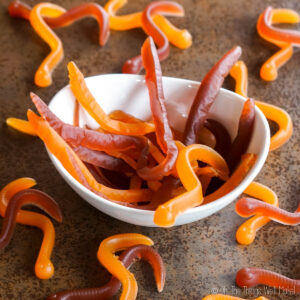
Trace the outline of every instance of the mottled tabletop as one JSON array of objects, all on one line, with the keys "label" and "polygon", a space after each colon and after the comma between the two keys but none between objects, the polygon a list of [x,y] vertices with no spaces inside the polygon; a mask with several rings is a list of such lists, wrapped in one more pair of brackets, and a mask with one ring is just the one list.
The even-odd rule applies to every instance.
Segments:
[{"label": "mottled tabletop", "polygon": [[[10,18],[6,10],[10,0],[1,0],[0,9],[0,184],[1,188],[12,180],[25,176],[35,178],[38,183],[38,188],[48,193],[58,201],[63,212],[64,219],[62,224],[55,223],[56,239],[52,259],[55,266],[55,275],[49,280],[38,280],[34,274],[34,264],[41,244],[42,234],[37,228],[18,225],[10,245],[0,252],[0,299],[43,299],[57,291],[82,287],[95,287],[106,283],[111,276],[98,262],[96,255],[99,244],[105,238],[114,234],[132,232],[145,234],[154,240],[156,248],[163,257],[167,272],[166,284],[163,293],[157,294],[151,268],[145,263],[136,264],[131,268],[137,279],[139,290],[137,299],[201,299],[212,292],[226,293],[252,299],[260,293],[269,295],[269,299],[297,299],[295,295],[284,295],[262,287],[244,292],[235,286],[235,275],[237,270],[245,266],[261,267],[278,272],[293,278],[300,279],[300,227],[291,227],[270,223],[260,230],[254,243],[249,246],[239,246],[235,239],[236,229],[244,220],[235,213],[233,203],[219,212],[203,220],[186,225],[169,229],[145,228],[124,223],[101,213],[83,200],[67,185],[52,165],[41,141],[36,138],[23,135],[7,127],[4,120],[8,117],[26,118],[26,108],[33,108],[28,92],[34,91],[48,103],[56,92],[68,83],[66,64],[73,59],[86,76],[109,73],[120,73],[123,62],[138,53],[146,35],[139,29],[123,32],[112,31],[108,43],[101,49],[97,43],[98,27],[93,19],[85,19],[69,27],[55,30],[64,43],[65,57],[53,74],[54,84],[47,88],[39,88],[32,83],[35,71],[50,49],[38,36],[26,21]],[[267,1],[255,0],[178,0],[185,8],[186,16],[182,18],[171,18],[172,22],[179,27],[188,29],[193,35],[193,45],[189,49],[181,50],[171,46],[169,58],[161,64],[164,75],[200,81],[205,74],[226,51],[238,44],[243,48],[242,58],[249,68],[249,95],[284,108],[290,113],[294,123],[294,132],[290,141],[281,148],[270,153],[257,181],[271,187],[278,195],[281,207],[293,212],[299,203],[300,153],[299,141],[300,115],[299,105],[300,97],[300,54],[297,50],[290,61],[280,70],[278,79],[273,82],[263,82],[259,76],[259,70],[264,61],[276,51],[276,47],[262,40],[257,34],[255,25],[259,15],[267,5],[296,9],[300,13],[300,0]],[[135,12],[143,9],[149,0],[131,0],[120,13]],[[55,0],[67,9],[78,4],[83,0]],[[224,86],[229,89],[234,89],[234,80],[226,79]],[[27,0],[28,4],[33,5],[39,1]],[[99,4],[105,4],[106,0],[99,0]]]}]

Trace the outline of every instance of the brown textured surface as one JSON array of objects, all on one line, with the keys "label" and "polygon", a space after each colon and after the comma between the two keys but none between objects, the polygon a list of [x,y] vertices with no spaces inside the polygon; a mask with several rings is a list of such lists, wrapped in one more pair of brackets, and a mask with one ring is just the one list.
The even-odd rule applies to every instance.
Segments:
[{"label": "brown textured surface", "polygon": [[[56,270],[53,278],[44,282],[34,277],[34,264],[40,246],[42,235],[38,229],[18,225],[12,241],[8,247],[0,253],[0,299],[44,299],[53,292],[78,287],[94,287],[106,282],[110,276],[98,263],[96,254],[100,241],[111,235],[124,232],[137,232],[150,236],[166,263],[167,275],[165,289],[161,295],[156,292],[151,270],[146,264],[136,264],[133,269],[138,281],[139,289],[138,299],[200,299],[215,289],[227,289],[227,293],[243,296],[243,292],[234,286],[235,271],[246,266],[263,267],[300,280],[300,251],[299,242],[300,226],[292,228],[272,223],[263,228],[252,245],[245,247],[237,245],[234,233],[243,220],[235,214],[233,204],[220,212],[204,220],[192,224],[166,230],[143,228],[120,222],[101,213],[82,200],[62,179],[52,165],[41,142],[37,139],[25,136],[6,127],[5,118],[12,116],[24,118],[27,107],[32,107],[28,94],[32,90],[48,102],[56,92],[68,83],[66,65],[69,60],[74,60],[87,76],[103,73],[120,72],[123,61],[138,53],[145,37],[140,29],[129,32],[112,32],[109,42],[103,49],[97,45],[98,30],[94,20],[84,20],[70,27],[56,30],[64,43],[65,58],[54,73],[54,83],[50,88],[40,89],[33,84],[34,71],[48,52],[48,47],[34,32],[26,21],[11,19],[7,13],[8,0],[2,0],[0,4],[0,148],[0,187],[17,178],[27,176],[35,178],[38,182],[38,188],[50,194],[60,203],[64,216],[63,225],[55,224],[57,235],[55,248],[52,257]],[[186,11],[186,18],[172,20],[175,24],[191,31],[194,41],[192,47],[184,51],[171,47],[171,56],[162,65],[164,75],[199,80],[222,54],[236,44],[243,46],[243,57],[249,68],[249,95],[281,106],[291,114],[294,122],[294,133],[292,139],[284,147],[271,153],[257,180],[271,187],[278,193],[281,207],[293,211],[299,202],[300,157],[299,136],[300,53],[295,53],[292,59],[280,71],[278,80],[267,84],[259,78],[259,68],[276,48],[260,39],[256,33],[255,26],[258,15],[268,5],[292,8],[300,12],[300,0],[268,1],[248,0],[180,0]],[[143,0],[131,0],[123,12],[140,10],[151,1]],[[68,8],[83,1],[80,0],[59,0],[54,1]],[[296,299],[296,296],[272,294],[269,299]],[[233,80],[227,80],[226,87],[233,88]],[[32,5],[38,1],[26,1]]]}]

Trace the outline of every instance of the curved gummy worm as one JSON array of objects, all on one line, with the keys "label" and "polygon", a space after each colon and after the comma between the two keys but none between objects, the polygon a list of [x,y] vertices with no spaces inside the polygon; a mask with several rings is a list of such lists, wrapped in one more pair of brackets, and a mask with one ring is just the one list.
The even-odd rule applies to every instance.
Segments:
[{"label": "curved gummy worm", "polygon": [[251,288],[257,285],[265,285],[276,288],[280,289],[281,291],[286,290],[296,294],[300,293],[300,280],[294,280],[284,276],[277,273],[262,269],[256,268],[243,268],[238,271],[236,275],[236,282],[238,286]]},{"label": "curved gummy worm", "polygon": [[300,204],[295,213],[291,213],[279,208],[267,203],[262,202],[258,200],[251,198],[243,197],[237,201],[236,206],[236,211],[239,215],[243,217],[247,217],[251,216],[255,214],[259,214],[272,220],[285,225],[296,225],[300,224]]},{"label": "curved gummy worm", "polygon": [[[293,132],[293,126],[291,118],[288,113],[284,110],[274,105],[269,104],[261,101],[255,100],[255,105],[262,111],[266,118],[273,121],[277,124],[279,128],[277,132],[271,137],[270,142],[270,151],[274,150],[280,147],[289,140]],[[246,64],[242,61],[238,61],[232,68],[229,74],[235,79],[236,83],[235,88],[235,92],[243,96],[243,97],[247,97],[248,76],[248,72]]]},{"label": "curved gummy worm", "polygon": [[[209,295],[203,298],[202,300],[245,300],[245,299],[238,297],[236,297],[228,295],[216,294],[211,294],[213,295]],[[259,297],[252,300],[268,300],[268,299],[262,296]]]},{"label": "curved gummy worm", "polygon": [[[240,244],[247,245],[251,244],[255,240],[256,232],[271,220],[267,217],[258,215],[251,218],[242,224],[238,229],[236,233],[236,239]],[[261,184],[256,182],[252,182],[243,193],[244,193],[252,197],[258,198],[263,201],[278,207],[278,198],[276,194],[269,188]]]},{"label": "curved gummy worm", "polygon": [[[90,2],[88,3],[83,3],[77,6],[70,9],[61,15],[57,17],[45,17],[44,20],[50,28],[57,28],[61,27],[68,26],[81,19],[87,17],[93,17],[97,22],[99,26],[99,43],[102,47],[107,42],[109,35],[109,19],[107,14],[103,7],[96,3]],[[20,1],[16,0],[11,2],[8,9],[10,16],[24,19],[29,20],[30,13],[31,11],[31,7]]]},{"label": "curved gummy worm", "polygon": [[[157,289],[160,293],[163,290],[165,281],[165,269],[162,258],[156,250],[149,246],[143,245],[137,245],[131,247],[127,249],[120,255],[119,260],[123,264],[125,268],[129,269],[132,264],[139,260],[144,260],[151,264],[153,269],[156,283]],[[113,276],[108,283],[100,287],[96,288],[90,288],[80,289],[69,291],[60,292],[53,295],[47,298],[47,300],[93,300],[100,299],[104,300],[109,299],[117,293],[121,286],[121,282]]]},{"label": "curved gummy worm", "polygon": [[214,192],[205,197],[203,202],[204,204],[209,203],[218,199],[222,197],[230,192],[237,187],[246,176],[251,168],[252,168],[256,161],[257,157],[255,154],[254,154],[247,153],[242,156],[240,164],[226,182],[218,189]]},{"label": "curved gummy worm", "polygon": [[137,284],[134,275],[128,271],[124,265],[118,259],[115,253],[121,250],[135,245],[140,244],[151,246],[153,245],[153,241],[149,238],[140,234],[130,233],[126,234],[120,234],[109,237],[102,241],[99,247],[97,255],[98,259],[103,266],[114,276],[121,281],[122,285],[122,292],[120,300],[124,300],[135,299],[137,294]]},{"label": "curved gummy worm", "polygon": [[[38,227],[43,231],[44,235],[43,240],[35,266],[35,273],[38,278],[43,279],[48,279],[53,276],[54,271],[54,267],[50,259],[54,244],[55,236],[55,231],[52,222],[45,216],[41,214],[29,211],[19,210],[16,217],[16,222],[21,224]],[[5,214],[6,208],[11,198],[18,193],[25,189],[30,188],[36,184],[36,180],[29,178],[21,178],[11,182],[2,189],[0,193],[0,213],[4,218]],[[58,214],[58,216],[62,214]]]},{"label": "curved gummy worm", "polygon": [[221,154],[224,157],[228,152],[231,146],[231,138],[228,131],[225,127],[224,125],[217,121],[212,119],[207,119],[204,124],[205,127],[210,130],[213,135],[214,135],[216,140],[216,144],[214,148],[214,150]]},{"label": "curved gummy worm", "polygon": [[[104,7],[107,12],[109,16],[110,24],[110,28],[114,30],[129,30],[135,28],[142,27],[142,12],[133,13],[125,15],[117,16],[116,12],[126,4],[128,0],[109,0]],[[178,29],[165,18],[161,15],[154,15],[153,20],[155,23],[162,31],[173,45],[179,48],[184,49],[190,47],[192,43],[192,37],[188,30],[184,30]],[[181,13],[172,16],[182,16]]]},{"label": "curved gummy worm", "polygon": [[277,23],[299,23],[300,17],[295,11],[288,9],[274,9],[271,7],[267,7],[263,13],[260,16],[257,23],[257,30],[260,36],[264,39],[276,45],[281,48],[281,49],[266,61],[261,68],[260,73],[261,78],[267,81],[271,81],[276,79],[278,75],[278,69],[290,59],[293,53],[293,46],[300,46],[300,31],[275,28],[272,24]]},{"label": "curved gummy worm", "polygon": [[62,42],[57,36],[49,27],[44,21],[43,17],[58,17],[65,13],[65,9],[57,5],[49,3],[41,3],[34,6],[29,15],[29,20],[32,26],[38,35],[48,44],[51,49],[50,54],[44,59],[42,63],[39,67],[35,74],[35,84],[41,87],[46,87],[52,84],[52,73],[54,69],[60,62],[64,57]]},{"label": "curved gummy worm", "polygon": [[[157,53],[160,61],[166,59],[169,54],[169,42],[166,36],[155,23],[152,18],[154,14],[163,14],[165,13],[171,15],[183,15],[184,11],[182,6],[176,3],[169,1],[157,1],[149,4],[145,9],[142,15],[142,26],[147,35],[151,36],[157,45],[158,47]],[[122,71],[124,73],[137,74],[142,70],[143,64],[141,55],[140,55],[126,61],[123,66]]]},{"label": "curved gummy worm", "polygon": [[9,243],[12,237],[15,228],[17,215],[23,205],[33,205],[38,207],[42,209],[55,219],[56,221],[61,222],[62,220],[62,215],[59,207],[56,201],[45,193],[38,190],[32,189],[25,189],[17,193],[10,199],[8,203],[3,221],[2,227],[0,235],[0,249],[5,248]]},{"label": "curved gummy worm", "polygon": [[211,148],[204,145],[195,144],[183,148],[179,153],[176,164],[178,175],[184,187],[188,191],[162,204],[155,210],[154,217],[154,223],[159,226],[169,227],[175,224],[176,217],[188,209],[200,205],[203,201],[202,185],[194,171],[191,165],[191,161],[199,160],[210,165],[219,172],[228,175],[229,170],[224,158]]},{"label": "curved gummy worm", "polygon": [[277,124],[279,128],[275,134],[271,137],[270,142],[270,151],[277,149],[287,142],[291,137],[293,132],[293,125],[292,120],[289,114],[284,110],[274,105],[263,102],[256,100],[255,101],[255,105],[262,111],[266,118],[273,121]]}]

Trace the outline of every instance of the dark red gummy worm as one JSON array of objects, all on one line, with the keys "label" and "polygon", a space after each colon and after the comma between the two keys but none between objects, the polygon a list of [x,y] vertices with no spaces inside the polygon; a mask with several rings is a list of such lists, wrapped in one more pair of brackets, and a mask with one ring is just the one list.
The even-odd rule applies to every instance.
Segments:
[{"label": "dark red gummy worm", "polygon": [[229,73],[232,67],[236,62],[239,58],[242,52],[241,48],[238,45],[224,55],[213,67],[206,75],[202,81],[200,86],[195,97],[189,113],[184,132],[183,141],[185,145],[195,144],[197,140],[197,133],[200,127],[204,125],[204,121],[207,119],[207,115],[212,105],[215,100],[224,81],[224,79]]},{"label": "dark red gummy worm", "polygon": [[[169,41],[165,35],[154,22],[151,17],[155,14],[162,14],[175,15],[184,14],[184,10],[182,6],[174,2],[168,1],[154,1],[147,6],[143,12],[142,17],[142,26],[146,33],[153,38],[155,42],[158,46],[158,51],[157,51],[160,62],[161,61],[167,58],[169,54]],[[139,55],[126,61],[123,66],[122,71],[124,73],[136,74],[140,72],[143,68],[143,64],[141,55]]]},{"label": "dark red gummy worm", "polygon": [[241,156],[245,153],[250,143],[254,127],[255,117],[255,103],[253,99],[249,98],[245,103],[240,117],[238,128],[238,132],[225,159],[231,171],[233,171],[238,164],[241,160]]},{"label": "dark red gummy worm", "polygon": [[24,189],[13,196],[8,203],[3,221],[0,236],[0,249],[5,248],[9,243],[12,237],[15,228],[17,215],[23,205],[33,205],[39,207],[47,213],[58,222],[62,222],[62,214],[60,209],[56,201],[44,192],[38,190],[32,189]]},{"label": "dark red gummy worm", "polygon": [[238,286],[250,288],[259,285],[265,285],[283,290],[289,291],[296,294],[300,293],[300,280],[294,280],[277,273],[262,269],[256,268],[243,268],[238,271],[236,275],[236,282]]},{"label": "dark red gummy worm", "polygon": [[[153,269],[156,283],[158,291],[160,292],[163,290],[165,281],[165,268],[161,257],[156,250],[149,246],[143,245],[136,245],[127,249],[121,254],[119,258],[122,262],[125,267],[128,268],[135,262],[139,260],[145,260],[150,263]],[[47,300],[100,300],[98,299],[104,300],[109,299],[117,293],[121,286],[121,282],[116,278],[112,276],[110,281],[106,284],[100,287],[96,288],[77,289],[77,290],[59,292],[50,296]]]}]

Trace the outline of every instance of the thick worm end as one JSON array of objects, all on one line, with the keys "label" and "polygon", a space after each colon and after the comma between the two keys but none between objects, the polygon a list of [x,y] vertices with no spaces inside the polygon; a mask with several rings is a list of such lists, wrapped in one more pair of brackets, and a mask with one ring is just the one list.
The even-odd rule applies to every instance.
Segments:
[{"label": "thick worm end", "polygon": [[129,74],[137,74],[141,71],[142,67],[142,61],[140,57],[141,56],[139,56],[132,59],[127,60],[124,64],[122,68],[122,73]]},{"label": "thick worm end", "polygon": [[238,229],[236,233],[236,239],[239,244],[244,245],[250,245],[254,241],[256,234],[256,232],[252,229],[246,227],[242,225],[238,228]]},{"label": "thick worm end", "polygon": [[42,87],[47,87],[51,85],[52,83],[52,79],[51,74],[47,71],[43,69],[39,69],[35,74],[35,76],[34,81],[37,86]]},{"label": "thick worm end", "polygon": [[276,80],[278,76],[278,72],[276,67],[274,63],[266,63],[261,67],[260,72],[260,76],[263,80],[268,81],[272,81]]},{"label": "thick worm end", "polygon": [[99,42],[100,46],[104,46],[107,42],[110,35],[110,33],[108,30],[107,33],[105,35],[101,34],[99,36]]},{"label": "thick worm end", "polygon": [[251,268],[243,268],[238,271],[236,275],[236,284],[241,287],[252,287],[257,285],[256,278],[255,274],[252,272]]},{"label": "thick worm end", "polygon": [[49,279],[53,276],[54,272],[54,267],[52,263],[48,258],[44,257],[45,258],[38,259],[35,265],[35,272],[36,276],[40,279]]}]

